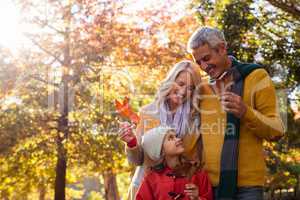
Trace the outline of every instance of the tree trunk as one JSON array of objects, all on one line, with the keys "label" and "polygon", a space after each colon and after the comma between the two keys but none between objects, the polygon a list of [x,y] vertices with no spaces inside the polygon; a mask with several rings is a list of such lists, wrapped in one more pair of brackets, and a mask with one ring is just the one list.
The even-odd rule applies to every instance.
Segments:
[{"label": "tree trunk", "polygon": [[68,125],[68,95],[67,90],[68,92],[68,87],[67,83],[64,79],[64,76],[63,78],[63,90],[60,94],[61,101],[60,99],[59,103],[59,107],[61,110],[61,115],[58,122],[58,126],[57,145],[57,158],[56,169],[55,190],[55,200],[65,200],[66,175],[67,165],[67,149],[63,146],[66,141],[68,137],[68,130],[69,132]]},{"label": "tree trunk", "polygon": [[63,91],[59,94],[62,95],[61,100],[59,104],[60,105],[59,107],[61,111],[61,115],[58,122],[57,148],[57,159],[56,170],[55,191],[55,200],[65,200],[65,192],[66,180],[67,158],[67,150],[64,146],[64,144],[67,140],[69,131],[68,122],[68,84],[66,79],[63,75]]},{"label": "tree trunk", "polygon": [[274,199],[274,195],[275,191],[273,188],[271,191],[271,198],[269,199]]},{"label": "tree trunk", "polygon": [[55,191],[55,200],[65,200],[66,175],[67,165],[67,150],[64,146],[68,137],[69,132],[68,121],[68,114],[69,110],[68,109],[69,105],[68,96],[68,83],[65,71],[64,74],[62,78],[62,88],[61,86],[62,91],[59,96],[60,100],[59,101],[59,107],[61,115],[58,121],[58,125],[57,146],[57,159],[56,170]]},{"label": "tree trunk", "polygon": [[39,188],[39,200],[45,200],[46,194],[46,189],[45,185],[41,185]]},{"label": "tree trunk", "polygon": [[64,42],[65,42],[63,55],[64,57],[62,69],[62,77],[59,98],[59,105],[60,117],[58,121],[58,125],[57,148],[57,161],[56,168],[55,191],[55,200],[65,200],[66,177],[67,163],[67,150],[64,145],[67,141],[69,133],[68,119],[69,109],[69,83],[68,79],[69,75],[69,71],[71,67],[70,44],[70,34],[71,8],[71,4],[69,4],[64,17],[65,27],[64,38]]},{"label": "tree trunk", "polygon": [[282,189],[279,189],[279,197],[281,200],[282,194]]},{"label": "tree trunk", "polygon": [[116,176],[112,171],[111,169],[103,174],[104,182],[105,196],[105,200],[118,200],[120,199],[117,186]]},{"label": "tree trunk", "polygon": [[4,200],[9,200],[9,194],[7,190],[2,190],[4,191],[0,191],[0,197]]},{"label": "tree trunk", "polygon": [[300,198],[300,175],[295,176],[297,177],[297,180],[294,191],[294,196],[297,197],[299,196]]},{"label": "tree trunk", "polygon": [[[66,178],[67,160],[67,154],[66,150],[63,145],[62,140],[61,138],[58,138],[57,147],[58,158],[57,159],[56,170],[55,189],[55,200],[65,200],[65,194]],[[58,137],[60,137],[59,135]]]}]

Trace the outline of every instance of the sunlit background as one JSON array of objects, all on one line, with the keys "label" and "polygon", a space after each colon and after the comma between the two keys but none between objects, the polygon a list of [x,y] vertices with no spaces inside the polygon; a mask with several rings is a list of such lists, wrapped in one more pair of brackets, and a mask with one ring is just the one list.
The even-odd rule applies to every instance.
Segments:
[{"label": "sunlit background", "polygon": [[0,25],[1,29],[0,34],[0,44],[6,47],[11,49],[13,51],[17,49],[24,41],[22,34],[24,30],[20,23],[20,18],[19,12],[17,8],[13,3],[11,0],[1,0],[0,3]]},{"label": "sunlit background", "polygon": [[[233,0],[216,1],[190,0],[0,0],[0,164],[0,199],[22,200],[27,199],[52,200],[55,192],[54,188],[56,177],[67,179],[66,192],[67,200],[76,199],[93,200],[114,199],[105,197],[107,190],[124,199],[130,182],[133,168],[127,161],[124,151],[124,145],[117,137],[118,122],[124,119],[117,115],[113,102],[129,96],[132,109],[137,112],[140,108],[153,100],[158,87],[168,72],[178,60],[192,59],[186,48],[188,39],[195,29],[201,26],[217,26],[225,31],[229,46],[235,56],[245,62],[262,62],[269,70],[277,90],[281,112],[286,123],[291,128],[280,143],[265,143],[269,173],[265,184],[269,195],[292,194],[300,185],[300,149],[299,125],[300,113],[300,51],[300,18],[296,14],[284,9],[287,5],[277,7],[272,4],[272,0],[241,1]],[[68,151],[68,164],[66,168],[66,176],[60,176],[56,167],[64,146]],[[69,131],[67,139],[60,140],[62,136],[62,126]],[[69,88],[69,93],[64,93],[64,82]],[[58,124],[65,121],[64,116],[68,118],[68,124]],[[65,113],[64,107],[71,108]],[[70,95],[65,103],[65,95]],[[108,180],[113,181],[109,187]],[[284,3],[289,1],[275,0]]]},{"label": "sunlit background", "polygon": [[[30,43],[24,35],[28,32],[32,30],[31,24],[26,24],[22,19],[21,15],[20,10],[15,4],[13,0],[0,0],[0,25],[1,29],[0,36],[0,45],[10,49],[13,53],[17,53],[19,49]],[[126,16],[120,17],[120,20],[126,20],[128,23],[128,20],[139,24],[144,28],[147,28],[147,23],[143,19],[139,18],[137,14],[142,11],[146,9],[151,10],[159,10],[164,9],[167,4],[168,8],[167,12],[174,13],[172,20],[176,21],[177,20],[189,14],[193,14],[193,12],[187,13],[187,8],[190,2],[189,0],[185,0],[179,1],[174,4],[168,5],[168,1],[144,0],[139,1],[131,0],[126,1],[125,13],[130,14],[127,18]],[[47,4],[45,1],[45,6]],[[76,10],[76,7],[73,8]]]}]

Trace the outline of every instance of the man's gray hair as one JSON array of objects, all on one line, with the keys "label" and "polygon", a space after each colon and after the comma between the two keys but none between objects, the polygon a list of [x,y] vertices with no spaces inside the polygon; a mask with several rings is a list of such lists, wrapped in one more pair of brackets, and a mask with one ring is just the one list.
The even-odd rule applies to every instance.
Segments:
[{"label": "man's gray hair", "polygon": [[206,44],[210,46],[208,47],[215,48],[221,43],[227,44],[224,36],[223,32],[216,28],[208,27],[201,27],[203,28],[198,28],[191,36],[189,39],[187,47],[188,52],[191,53],[193,49],[196,49]]}]

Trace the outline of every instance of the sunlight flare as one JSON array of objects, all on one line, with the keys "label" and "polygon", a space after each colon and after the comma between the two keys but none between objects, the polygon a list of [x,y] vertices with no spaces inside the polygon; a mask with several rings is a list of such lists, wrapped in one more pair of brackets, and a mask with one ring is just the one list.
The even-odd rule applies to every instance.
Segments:
[{"label": "sunlight flare", "polygon": [[0,34],[0,45],[8,48],[12,50],[15,50],[20,43],[22,39],[22,29],[18,22],[18,20],[19,16],[18,11],[14,4],[9,0],[1,0],[0,3],[0,25],[1,29]]}]

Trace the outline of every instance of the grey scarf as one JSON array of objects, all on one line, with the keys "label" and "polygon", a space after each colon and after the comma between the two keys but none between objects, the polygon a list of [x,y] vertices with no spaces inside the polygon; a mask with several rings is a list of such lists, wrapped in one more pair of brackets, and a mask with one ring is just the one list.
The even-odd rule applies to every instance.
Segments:
[{"label": "grey scarf", "polygon": [[188,130],[190,113],[190,107],[191,103],[190,101],[186,101],[185,103],[178,107],[175,114],[173,115],[170,110],[168,104],[165,102],[160,105],[160,111],[159,109],[160,119],[160,123],[163,125],[170,126],[170,127],[175,129],[176,131],[176,136],[182,138],[184,135]]}]

